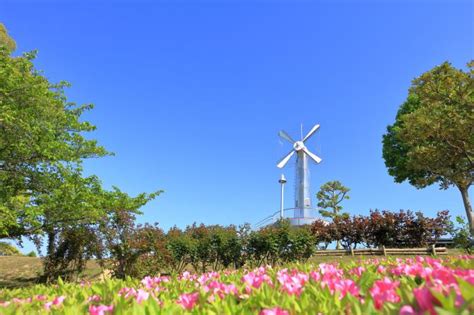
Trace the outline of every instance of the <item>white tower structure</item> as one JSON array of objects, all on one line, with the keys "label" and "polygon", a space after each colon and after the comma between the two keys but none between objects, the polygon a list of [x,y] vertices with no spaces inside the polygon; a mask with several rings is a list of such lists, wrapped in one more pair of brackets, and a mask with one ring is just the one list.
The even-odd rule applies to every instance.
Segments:
[{"label": "white tower structure", "polygon": [[283,130],[279,132],[279,136],[292,144],[293,148],[277,165],[278,168],[283,168],[288,162],[292,156],[296,153],[296,176],[295,201],[294,216],[290,220],[292,225],[303,225],[312,223],[316,218],[312,214],[313,210],[311,202],[310,182],[309,173],[309,161],[310,159],[318,164],[323,160],[311,152],[306,148],[305,143],[309,138],[313,136],[320,126],[318,123],[309,132],[306,136],[299,141],[294,140]]}]

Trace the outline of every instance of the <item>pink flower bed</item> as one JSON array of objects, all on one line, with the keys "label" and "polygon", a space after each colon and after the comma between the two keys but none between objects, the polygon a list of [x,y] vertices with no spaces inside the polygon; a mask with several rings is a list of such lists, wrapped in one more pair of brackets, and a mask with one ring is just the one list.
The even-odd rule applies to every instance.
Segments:
[{"label": "pink flower bed", "polygon": [[342,265],[337,263],[307,264],[294,264],[281,268],[263,267],[233,271],[211,272],[198,275],[186,271],[181,275],[169,277],[146,277],[141,280],[110,280],[98,283],[60,284],[56,286],[38,286],[22,289],[0,291],[0,314],[12,314],[38,312],[106,314],[121,313],[133,310],[137,314],[146,314],[158,312],[175,313],[189,312],[206,314],[212,312],[233,314],[237,312],[265,315],[285,315],[301,313],[322,314],[332,313],[336,310],[346,313],[397,313],[405,315],[418,314],[436,314],[445,312],[474,314],[474,256],[461,256],[443,259],[427,257],[417,257],[413,259],[369,259]]}]

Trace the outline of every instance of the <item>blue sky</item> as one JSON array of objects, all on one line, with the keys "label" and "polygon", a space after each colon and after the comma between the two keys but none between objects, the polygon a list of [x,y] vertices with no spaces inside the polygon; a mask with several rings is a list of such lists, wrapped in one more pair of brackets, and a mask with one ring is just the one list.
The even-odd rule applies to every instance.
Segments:
[{"label": "blue sky", "polygon": [[[183,227],[194,222],[228,224],[255,223],[279,208],[279,194],[277,161],[291,148],[277,137],[278,130],[284,129],[296,137],[302,122],[306,132],[315,123],[321,123],[321,130],[308,144],[309,149],[323,158],[323,163],[311,168],[313,196],[324,182],[336,179],[351,188],[351,199],[345,202],[345,209],[352,214],[367,214],[370,209],[414,209],[433,216],[438,210],[449,209],[453,215],[465,214],[458,190],[439,191],[437,186],[419,191],[408,184],[396,184],[388,174],[383,162],[381,139],[387,125],[393,122],[397,109],[406,97],[411,79],[448,59],[457,67],[463,67],[474,56],[473,1],[200,1],[138,2],[55,2],[1,1],[0,18],[17,42],[19,52],[39,49],[36,66],[52,81],[67,80],[74,86],[67,92],[71,101],[96,104],[96,108],[84,116],[99,127],[93,136],[116,156],[85,162],[86,173],[99,175],[106,187],[116,185],[131,194],[162,189],[166,192],[145,207],[141,222],[159,222],[165,230],[174,225]],[[294,167],[288,167],[283,171],[289,180],[286,196],[286,207],[292,207]]]}]

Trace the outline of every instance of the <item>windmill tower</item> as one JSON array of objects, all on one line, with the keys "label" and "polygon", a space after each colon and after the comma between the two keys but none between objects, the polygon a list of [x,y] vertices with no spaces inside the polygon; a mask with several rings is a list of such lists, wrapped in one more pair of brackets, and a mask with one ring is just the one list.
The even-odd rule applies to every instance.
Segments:
[{"label": "windmill tower", "polygon": [[309,132],[306,136],[299,141],[294,140],[283,130],[279,132],[279,136],[292,144],[293,148],[277,165],[278,168],[283,168],[288,162],[292,156],[296,153],[296,176],[295,201],[294,216],[290,220],[292,225],[300,225],[312,223],[316,218],[311,215],[312,210],[309,174],[309,160],[312,160],[318,164],[323,160],[311,152],[306,148],[305,143],[309,138],[313,136],[320,126],[318,123]]}]

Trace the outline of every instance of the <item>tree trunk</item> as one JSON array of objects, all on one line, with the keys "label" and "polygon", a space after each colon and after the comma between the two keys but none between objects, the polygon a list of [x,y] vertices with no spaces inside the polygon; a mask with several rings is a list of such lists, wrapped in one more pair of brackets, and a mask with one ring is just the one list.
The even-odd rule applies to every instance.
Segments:
[{"label": "tree trunk", "polygon": [[51,257],[54,255],[55,251],[55,242],[56,232],[52,231],[48,231],[47,234],[48,238],[47,243],[48,241],[47,248],[47,256]]},{"label": "tree trunk", "polygon": [[474,215],[470,201],[468,193],[468,187],[458,187],[461,193],[468,221],[471,234],[472,235],[474,235]]},{"label": "tree trunk", "polygon": [[42,281],[48,283],[52,281],[56,280],[55,264],[54,257],[56,250],[56,246],[55,242],[57,233],[53,230],[49,230],[47,233],[47,254],[43,262],[43,272]]}]

